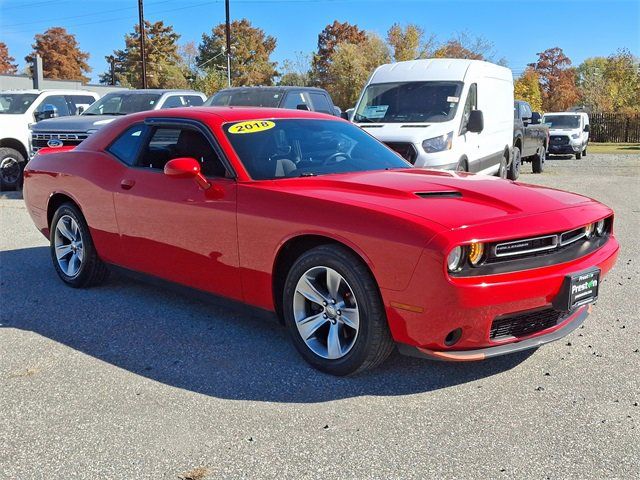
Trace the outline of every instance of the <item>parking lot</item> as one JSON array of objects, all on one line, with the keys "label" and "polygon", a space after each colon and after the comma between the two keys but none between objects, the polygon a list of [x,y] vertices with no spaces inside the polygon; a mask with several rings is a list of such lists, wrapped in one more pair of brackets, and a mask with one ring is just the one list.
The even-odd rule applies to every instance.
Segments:
[{"label": "parking lot", "polygon": [[0,195],[0,479],[61,478],[175,479],[195,478],[640,478],[640,276],[640,155],[589,155],[581,160],[558,158],[548,159],[544,175],[532,175],[526,163],[520,181],[569,190],[593,197],[612,207],[617,214],[615,227],[622,249],[617,265],[603,283],[600,299],[582,328],[562,340],[537,350],[478,363],[452,364],[413,359],[394,354],[380,369],[352,378],[333,378],[312,369],[298,356],[281,325],[228,308],[113,275],[105,286],[88,290],[72,290],[59,281],[49,259],[48,243],[34,228],[18,192]]}]

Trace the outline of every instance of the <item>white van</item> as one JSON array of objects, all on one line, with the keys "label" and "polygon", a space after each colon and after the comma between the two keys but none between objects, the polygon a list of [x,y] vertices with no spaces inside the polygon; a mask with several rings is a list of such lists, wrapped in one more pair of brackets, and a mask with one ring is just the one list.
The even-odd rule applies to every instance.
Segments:
[{"label": "white van", "polygon": [[567,154],[574,155],[578,159],[587,154],[590,127],[588,114],[584,112],[552,112],[543,114],[542,122],[549,126],[549,143],[548,154]]},{"label": "white van", "polygon": [[381,65],[373,72],[359,99],[352,117],[353,121],[416,166],[493,174],[505,177],[511,158],[514,129],[513,109],[514,95],[512,72],[507,68],[483,61],[459,59],[424,59]]}]

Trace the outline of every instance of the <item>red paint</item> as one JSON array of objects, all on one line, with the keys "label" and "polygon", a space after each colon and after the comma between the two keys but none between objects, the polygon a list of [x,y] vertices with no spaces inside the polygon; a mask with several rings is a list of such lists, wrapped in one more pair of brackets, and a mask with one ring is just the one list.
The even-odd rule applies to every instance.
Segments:
[{"label": "red paint", "polygon": [[[614,264],[619,248],[613,233],[605,245],[593,253],[565,263],[537,269],[481,277],[451,278],[446,271],[445,256],[453,246],[474,241],[498,241],[569,230],[613,214],[609,208],[591,199],[571,193],[483,176],[416,169],[381,171],[253,182],[221,130],[224,123],[249,120],[291,118],[324,118],[331,121],[343,121],[334,117],[298,110],[235,108],[188,108],[129,115],[112,122],[71,151],[48,151],[33,158],[25,172],[25,201],[36,226],[48,235],[47,207],[53,194],[66,194],[79,205],[90,227],[96,248],[105,261],[265,308],[274,309],[272,278],[275,260],[283,244],[302,235],[322,236],[342,243],[355,251],[370,268],[380,288],[392,334],[399,341],[436,352],[482,348],[498,344],[489,341],[490,324],[495,316],[549,305],[557,294],[565,275],[598,265],[604,276]],[[200,121],[213,133],[236,173],[237,179],[206,178],[207,187],[199,180],[199,165],[192,159],[174,159],[167,164],[164,172],[128,167],[105,152],[105,148],[130,125],[152,117],[176,117]],[[431,192],[459,190],[463,198],[420,198],[415,192]],[[451,349],[443,344],[446,334],[459,326],[463,329],[462,339]],[[416,307],[414,311],[391,307],[391,303]],[[542,335],[554,330],[557,326],[535,334]]]}]

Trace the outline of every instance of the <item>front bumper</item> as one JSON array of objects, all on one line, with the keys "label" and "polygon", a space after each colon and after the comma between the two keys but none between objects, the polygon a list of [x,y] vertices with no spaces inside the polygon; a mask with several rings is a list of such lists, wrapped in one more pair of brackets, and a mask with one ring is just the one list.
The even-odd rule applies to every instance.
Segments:
[{"label": "front bumper", "polygon": [[573,154],[577,153],[581,150],[582,146],[580,144],[574,145],[570,144],[562,145],[549,145],[548,154]]}]

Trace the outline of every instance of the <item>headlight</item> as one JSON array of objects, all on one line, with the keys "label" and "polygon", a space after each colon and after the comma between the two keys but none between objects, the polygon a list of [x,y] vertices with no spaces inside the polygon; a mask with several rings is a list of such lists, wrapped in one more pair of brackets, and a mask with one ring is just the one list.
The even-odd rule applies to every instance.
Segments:
[{"label": "headlight", "polygon": [[605,219],[604,219],[597,221],[595,229],[597,236],[601,237],[602,236],[606,233],[605,230]]},{"label": "headlight", "polygon": [[447,264],[449,271],[453,272],[457,271],[461,269],[464,262],[463,249],[461,246],[458,246],[452,249],[447,258]]},{"label": "headlight", "polygon": [[572,134],[571,137],[573,139],[577,139],[581,136],[578,134]]},{"label": "headlight", "polygon": [[428,153],[433,153],[451,149],[452,143],[453,132],[449,132],[449,133],[436,137],[424,140],[422,144],[423,149]]},{"label": "headlight", "polygon": [[585,226],[585,234],[587,238],[592,238],[594,235],[595,228],[593,223],[592,223]]},{"label": "headlight", "polygon": [[484,252],[484,244],[477,242],[475,242],[470,245],[469,250],[468,256],[470,263],[474,266],[478,265],[482,259]]}]

